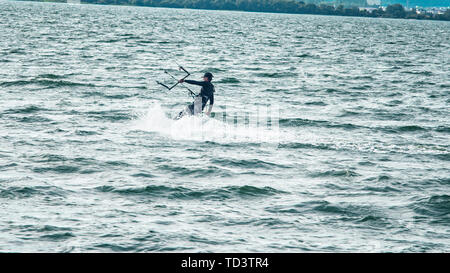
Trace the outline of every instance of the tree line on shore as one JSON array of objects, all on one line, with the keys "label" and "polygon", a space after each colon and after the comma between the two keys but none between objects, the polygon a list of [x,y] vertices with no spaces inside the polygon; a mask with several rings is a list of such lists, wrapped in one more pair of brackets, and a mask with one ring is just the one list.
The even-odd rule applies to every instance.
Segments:
[{"label": "tree line on shore", "polygon": [[[447,9],[445,13],[441,14],[435,14],[428,12],[417,13],[415,9],[407,10],[400,4],[389,5],[386,9],[379,8],[367,10],[356,7],[346,7],[342,5],[335,6],[324,4],[317,5],[312,3],[306,3],[302,1],[290,0],[81,0],[82,3],[100,4],[148,6],[155,7],[184,8],[219,10],[233,10],[259,12],[290,13],[299,14],[311,14],[328,15],[347,16],[370,17],[416,19],[443,20],[450,21],[450,9]],[[66,0],[49,0],[57,2],[66,2]]]}]

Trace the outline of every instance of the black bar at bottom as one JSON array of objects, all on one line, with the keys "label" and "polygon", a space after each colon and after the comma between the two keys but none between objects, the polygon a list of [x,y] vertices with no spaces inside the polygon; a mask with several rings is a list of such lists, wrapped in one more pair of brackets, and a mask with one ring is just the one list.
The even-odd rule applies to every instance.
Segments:
[{"label": "black bar at bottom", "polygon": [[446,263],[449,258],[448,254],[332,254],[258,253],[172,253],[126,253],[94,254],[0,254],[0,262],[4,268],[10,263],[16,271],[27,267],[33,271],[40,270],[57,269],[58,273],[69,270],[76,270],[76,272],[86,272],[99,267],[102,273],[110,269],[116,272],[178,272],[182,273],[193,272],[299,272],[325,271],[350,270],[360,272],[377,270],[381,272],[398,268],[403,272],[409,269],[413,270],[430,264],[434,267]]}]

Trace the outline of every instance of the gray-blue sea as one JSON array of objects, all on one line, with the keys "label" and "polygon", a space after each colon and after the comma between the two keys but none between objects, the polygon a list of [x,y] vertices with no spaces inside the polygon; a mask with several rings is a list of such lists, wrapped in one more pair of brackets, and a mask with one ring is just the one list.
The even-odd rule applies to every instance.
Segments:
[{"label": "gray-blue sea", "polygon": [[[0,252],[450,252],[450,22],[297,15],[116,6],[82,5],[0,1]],[[154,82],[175,83],[165,70],[177,77],[185,76],[178,63],[192,73],[189,79],[199,80],[206,71],[214,73],[215,103],[211,117],[203,115],[173,120],[172,116],[192,101],[183,85],[169,91]],[[267,124],[247,122],[255,116],[267,117],[269,107],[272,112]],[[188,86],[198,93],[200,88]]]}]

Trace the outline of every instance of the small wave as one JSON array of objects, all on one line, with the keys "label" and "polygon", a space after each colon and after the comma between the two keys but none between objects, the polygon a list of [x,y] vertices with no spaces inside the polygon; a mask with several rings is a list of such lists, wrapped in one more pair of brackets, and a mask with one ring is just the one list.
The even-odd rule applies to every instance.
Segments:
[{"label": "small wave", "polygon": [[286,168],[286,166],[273,163],[257,159],[245,160],[233,159],[217,158],[216,158],[211,161],[213,162],[212,163],[220,164],[218,165],[222,166],[239,167],[248,169],[257,168],[272,169],[270,168],[279,167]]},{"label": "small wave", "polygon": [[48,73],[50,74],[42,74],[38,75],[38,78],[53,79],[63,79],[67,77],[64,75],[59,75]]},{"label": "small wave", "polygon": [[356,76],[352,77],[352,79],[357,80],[367,80],[371,81],[375,79],[372,76],[368,75],[364,75],[362,76]]},{"label": "small wave", "polygon": [[12,48],[14,49],[10,49],[10,50],[6,52],[5,51],[6,55],[10,54],[14,54],[23,55],[27,54],[27,51],[23,48]]},{"label": "small wave", "polygon": [[5,82],[0,83],[0,86],[7,87],[17,86],[36,85],[44,86],[49,88],[64,87],[95,87],[95,85],[87,83],[83,83],[75,82],[64,80],[57,80],[45,79],[35,78],[37,79],[27,80],[21,80]]},{"label": "small wave", "polygon": [[222,79],[219,81],[216,82],[218,83],[231,83],[235,84],[236,83],[240,83],[240,81],[236,78],[230,77],[232,78],[226,78]]},{"label": "small wave", "polygon": [[83,130],[76,130],[75,133],[76,135],[83,136],[88,136],[95,135],[99,134],[99,133],[95,131]]},{"label": "small wave", "polygon": [[338,117],[353,117],[362,115],[363,113],[347,110],[343,110],[341,114],[338,115]]},{"label": "small wave", "polygon": [[365,127],[359,126],[353,124],[347,123],[341,123],[343,124],[320,120],[313,120],[298,118],[287,118],[285,119],[280,119],[279,122],[280,126],[291,127],[296,127],[311,126],[315,127],[336,128],[340,128],[348,130],[366,128]]},{"label": "small wave", "polygon": [[373,162],[369,161],[362,161],[358,162],[358,165],[365,166],[376,166],[377,164]]},{"label": "small wave", "polygon": [[30,156],[29,159],[35,162],[41,163],[46,162],[44,163],[55,162],[63,162],[68,160],[69,159],[61,155],[53,154],[41,154],[43,155],[35,156]]},{"label": "small wave", "polygon": [[381,120],[403,121],[406,121],[414,119],[414,116],[410,115],[412,114],[397,113],[387,112],[378,110],[374,115],[374,118]]},{"label": "small wave", "polygon": [[219,168],[218,167],[210,166],[202,168],[189,168],[178,166],[166,165],[162,165],[158,167],[161,170],[172,172],[182,176],[204,177],[207,176],[218,176],[223,177],[232,176],[229,172]]},{"label": "small wave", "polygon": [[355,90],[369,90],[373,88],[372,86],[368,85],[360,85],[358,86],[354,86],[350,87],[350,89]]},{"label": "small wave", "polygon": [[395,99],[396,100],[392,100],[384,104],[391,107],[395,107],[399,105],[403,104],[403,101]]},{"label": "small wave", "polygon": [[342,221],[351,221],[360,224],[365,224],[371,226],[381,226],[385,227],[390,224],[385,218],[372,208],[368,206],[363,206],[351,204],[333,204],[324,200],[314,200],[292,205],[278,205],[265,208],[265,211],[276,214],[298,215],[299,214],[304,215],[307,213],[315,213],[337,215]]},{"label": "small wave", "polygon": [[58,165],[60,166],[48,167],[41,167],[33,168],[33,171],[37,173],[44,173],[51,172],[63,174],[75,173],[79,171],[80,169],[80,168],[76,166],[66,165]]},{"label": "small wave", "polygon": [[108,165],[120,167],[127,167],[132,166],[126,162],[122,161],[106,161],[105,163]]},{"label": "small wave", "polygon": [[402,126],[398,127],[397,131],[398,130],[400,132],[410,132],[419,131],[423,131],[428,130],[424,128],[416,125],[411,125],[409,126]]},{"label": "small wave", "polygon": [[267,196],[284,193],[284,192],[270,187],[240,186],[231,186],[215,189],[192,190],[184,187],[172,187],[160,185],[152,185],[141,188],[133,188],[117,189],[111,186],[105,186],[97,187],[96,190],[103,192],[111,192],[123,195],[127,195],[131,196],[135,195],[140,196],[148,196],[158,198],[164,197],[170,199],[189,199],[187,200],[195,199],[218,200],[222,200],[234,198],[245,198],[252,197]]},{"label": "small wave", "polygon": [[30,156],[29,160],[35,163],[39,163],[39,165],[31,170],[37,173],[54,173],[65,174],[78,173],[85,174],[99,172],[109,169],[124,168],[132,166],[128,163],[124,161],[119,161],[109,160],[103,161],[92,158],[80,157],[66,157],[61,155],[55,154],[41,154],[43,155]]},{"label": "small wave", "polygon": [[186,239],[190,242],[205,244],[214,245],[219,245],[225,243],[222,241],[212,240],[205,238],[193,235],[191,235]]},{"label": "small wave", "polygon": [[384,192],[382,193],[391,192],[401,192],[401,190],[388,186],[377,187],[373,186],[368,186],[361,189],[370,192]]},{"label": "small wave", "polygon": [[400,73],[408,74],[417,75],[432,76],[433,74],[433,72],[429,71],[413,71],[409,70],[407,71],[403,71]]},{"label": "small wave", "polygon": [[390,133],[401,133],[420,132],[427,131],[429,130],[425,128],[417,125],[408,125],[404,126],[388,127],[385,127],[379,128],[383,131]]},{"label": "small wave", "polygon": [[294,72],[263,72],[261,73],[254,73],[255,76],[263,78],[281,78],[294,77],[298,76],[298,73]]},{"label": "small wave", "polygon": [[276,214],[302,214],[303,212],[302,210],[289,206],[272,206],[274,207],[269,207],[265,208],[265,211]]},{"label": "small wave", "polygon": [[423,80],[421,81],[417,81],[413,83],[418,86],[429,85],[433,86],[437,84],[436,83],[428,81],[423,81]]},{"label": "small wave", "polygon": [[136,173],[131,175],[131,176],[136,177],[152,178],[156,177],[156,176],[147,172],[141,171],[143,172]]},{"label": "small wave", "polygon": [[140,45],[146,45],[154,43],[154,40],[145,39],[141,39],[137,41],[137,44]]},{"label": "small wave", "polygon": [[304,54],[299,54],[295,55],[295,57],[300,58],[306,58],[315,57],[314,55],[306,53],[302,53]]},{"label": "small wave", "polygon": [[364,217],[368,215],[371,215],[371,211],[367,208],[362,206],[353,205],[349,204],[349,205],[344,204],[340,205],[335,205],[330,203],[326,201],[320,201],[316,203],[318,204],[312,206],[312,210],[315,211],[323,213],[338,214],[343,216],[352,217],[359,217],[356,219],[360,219],[360,217]]},{"label": "small wave", "polygon": [[258,187],[250,186],[246,185],[248,186],[237,186],[227,187],[226,189],[232,192],[238,193],[240,195],[248,195],[252,196],[265,195],[273,195],[282,193],[286,193],[283,191],[281,191],[268,186],[264,187]]},{"label": "small wave", "polygon": [[450,153],[440,153],[442,154],[437,154],[433,156],[440,160],[446,161],[450,161]]},{"label": "small wave", "polygon": [[353,177],[360,176],[359,174],[353,171],[349,170],[326,170],[328,171],[314,172],[308,175],[313,178],[320,177]]},{"label": "small wave", "polygon": [[345,93],[345,91],[333,88],[328,88],[324,90],[326,91],[324,92],[331,93]]},{"label": "small wave", "polygon": [[376,215],[366,215],[368,216],[364,216],[359,219],[355,220],[356,223],[359,223],[375,227],[378,227],[385,228],[391,224],[387,218],[385,217],[380,216]]},{"label": "small wave", "polygon": [[76,236],[73,233],[69,232],[64,232],[62,233],[57,233],[44,235],[40,236],[41,241],[42,240],[49,241],[54,241],[52,242],[59,241],[64,241]]},{"label": "small wave", "polygon": [[[104,93],[102,92],[94,91],[90,91],[90,90],[88,91],[83,91],[81,96],[84,97],[104,97]],[[78,113],[80,112],[74,111],[72,112],[76,112]]]},{"label": "small wave", "polygon": [[366,53],[366,50],[363,48],[352,48],[348,50],[350,51],[348,52],[359,53]]},{"label": "small wave", "polygon": [[35,115],[37,116],[28,116],[17,118],[18,123],[19,122],[28,123],[42,123],[51,122],[52,120],[46,117]]},{"label": "small wave", "polygon": [[124,99],[133,97],[139,95],[137,94],[115,94],[113,95],[103,94],[103,97],[110,99]]},{"label": "small wave", "polygon": [[312,125],[320,127],[324,124],[326,124],[329,122],[325,121],[317,120],[313,120],[298,118],[288,118],[284,119],[280,119],[279,121],[279,124],[284,126],[291,127],[299,127],[307,125],[307,126]]},{"label": "small wave", "polygon": [[26,114],[35,113],[41,111],[48,111],[49,109],[44,108],[34,105],[27,105],[29,106],[24,106],[16,108],[12,108],[4,111],[4,114]]},{"label": "small wave", "polygon": [[437,132],[450,133],[450,126],[437,126],[439,127],[435,128],[436,133]]},{"label": "small wave", "polygon": [[291,226],[292,228],[295,224],[290,221],[283,221],[278,218],[274,218],[270,217],[269,218],[265,218],[259,219],[253,222],[253,225],[256,226],[263,226],[273,228],[277,228]]},{"label": "small wave", "polygon": [[5,169],[18,166],[18,164],[16,163],[8,163],[10,164],[0,165],[0,170],[5,170]]},{"label": "small wave", "polygon": [[309,105],[320,106],[327,106],[327,104],[325,102],[321,101],[312,101],[310,102],[305,102],[305,105]]},{"label": "small wave", "polygon": [[130,113],[124,112],[121,110],[110,110],[108,111],[91,111],[83,113],[86,114],[88,118],[93,118],[101,120],[106,120],[115,122],[117,121],[130,120],[132,119],[132,115]]},{"label": "small wave", "polygon": [[27,198],[28,198],[39,195],[56,196],[64,196],[65,192],[61,189],[57,187],[51,186],[44,186],[24,187],[20,187],[12,186],[14,187],[9,187],[5,189],[0,189],[0,198],[18,199]]},{"label": "small wave", "polygon": [[416,213],[427,217],[436,217],[438,222],[447,224],[450,223],[450,195],[434,195],[429,198],[422,199],[414,204],[412,207]]},{"label": "small wave", "polygon": [[210,72],[213,73],[219,73],[228,71],[227,69],[218,67],[216,66],[212,67],[214,66],[209,66],[205,68],[205,70]]},{"label": "small wave", "polygon": [[47,232],[58,232],[58,231],[62,232],[66,231],[70,231],[73,229],[66,227],[61,227],[50,225],[22,225],[21,224],[20,229],[29,232],[40,232],[38,233]]},{"label": "small wave", "polygon": [[132,55],[127,53],[117,52],[119,53],[113,53],[113,56],[118,59],[127,59],[131,58]]},{"label": "small wave", "polygon": [[116,39],[118,38],[111,38],[113,39],[108,39],[98,40],[97,43],[114,43],[126,40],[127,39],[120,39],[122,38]]},{"label": "small wave", "polygon": [[316,143],[318,144],[308,143],[299,143],[294,142],[292,143],[283,143],[279,144],[278,148],[297,149],[309,149],[328,150],[336,150],[336,148],[328,144]]},{"label": "small wave", "polygon": [[[97,244],[93,247],[101,249],[105,249],[109,251],[120,252],[137,252],[139,248],[139,246],[138,245],[124,246],[117,244],[101,243],[103,244]],[[154,251],[158,249],[152,249]]]}]

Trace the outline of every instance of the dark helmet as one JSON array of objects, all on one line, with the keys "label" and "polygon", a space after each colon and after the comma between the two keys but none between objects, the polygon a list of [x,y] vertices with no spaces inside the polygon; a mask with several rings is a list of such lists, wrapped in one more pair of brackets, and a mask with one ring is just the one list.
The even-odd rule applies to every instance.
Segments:
[{"label": "dark helmet", "polygon": [[212,73],[208,72],[204,74],[204,78],[205,77],[209,79],[209,81],[211,81],[213,77]]}]

